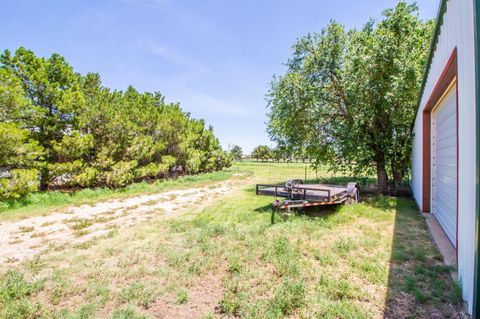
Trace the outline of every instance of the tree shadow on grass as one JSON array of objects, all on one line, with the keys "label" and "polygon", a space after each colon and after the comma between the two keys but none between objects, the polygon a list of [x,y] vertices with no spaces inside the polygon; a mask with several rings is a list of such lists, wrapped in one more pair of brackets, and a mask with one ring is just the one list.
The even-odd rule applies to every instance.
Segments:
[{"label": "tree shadow on grass", "polygon": [[327,218],[331,216],[336,213],[339,209],[339,205],[318,206],[312,207],[307,207],[300,209],[293,209],[289,211],[285,210],[281,210],[274,208],[272,204],[268,204],[257,208],[253,211],[263,214],[270,214],[271,218],[271,224],[274,224],[276,222],[287,219],[289,215],[300,215],[306,218],[312,219],[318,219]]},{"label": "tree shadow on grass", "polygon": [[451,274],[453,269],[443,263],[443,258],[429,235],[425,219],[419,212],[413,200],[402,198],[381,198],[372,199],[370,204],[376,207],[388,209],[395,209],[395,217],[392,247],[389,266],[388,287],[384,314],[384,318],[463,318],[463,306],[461,300],[461,289],[453,280]]},{"label": "tree shadow on grass", "polygon": [[301,214],[306,217],[313,218],[321,218],[328,217],[338,212],[338,211],[341,206],[342,205],[328,205],[324,206],[321,206],[307,207],[300,211],[300,215]]},{"label": "tree shadow on grass", "polygon": [[266,213],[270,214],[275,209],[272,204],[268,204],[263,206],[255,208],[254,211],[260,213]]}]

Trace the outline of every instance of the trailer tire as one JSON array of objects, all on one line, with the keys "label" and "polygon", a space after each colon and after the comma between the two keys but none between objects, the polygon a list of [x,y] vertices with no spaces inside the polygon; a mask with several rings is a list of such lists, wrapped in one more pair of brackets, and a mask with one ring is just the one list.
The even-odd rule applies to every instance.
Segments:
[{"label": "trailer tire", "polygon": [[349,194],[347,199],[346,204],[353,204],[358,203],[360,197],[359,194],[359,189],[357,185],[356,185],[352,192]]}]

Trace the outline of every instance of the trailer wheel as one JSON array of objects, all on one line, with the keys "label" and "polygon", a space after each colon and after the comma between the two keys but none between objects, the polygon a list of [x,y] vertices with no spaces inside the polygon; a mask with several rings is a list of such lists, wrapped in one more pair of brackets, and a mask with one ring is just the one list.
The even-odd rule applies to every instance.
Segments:
[{"label": "trailer wheel", "polygon": [[359,199],[359,190],[356,186],[355,188],[350,195],[349,193],[346,203],[347,204],[353,204],[358,203]]}]

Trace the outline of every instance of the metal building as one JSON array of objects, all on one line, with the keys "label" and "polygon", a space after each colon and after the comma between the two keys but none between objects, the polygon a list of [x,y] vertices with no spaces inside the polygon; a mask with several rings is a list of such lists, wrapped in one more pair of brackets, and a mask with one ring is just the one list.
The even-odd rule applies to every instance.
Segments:
[{"label": "metal building", "polygon": [[469,312],[480,318],[479,310],[477,306],[479,285],[477,285],[478,207],[478,171],[479,156],[477,154],[479,139],[477,119],[480,114],[478,81],[480,64],[478,42],[480,0],[442,0],[440,6],[436,26],[419,102],[414,128],[413,156],[412,161],[412,190],[416,201],[421,210],[434,215],[456,251],[457,257],[458,278],[463,290],[463,297],[467,304]]}]

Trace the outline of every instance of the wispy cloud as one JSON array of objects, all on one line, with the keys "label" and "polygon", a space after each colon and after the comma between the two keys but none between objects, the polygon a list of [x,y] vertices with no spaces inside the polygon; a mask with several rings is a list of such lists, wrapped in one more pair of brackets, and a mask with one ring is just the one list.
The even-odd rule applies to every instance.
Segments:
[{"label": "wispy cloud", "polygon": [[181,105],[189,111],[193,111],[197,113],[201,113],[219,115],[219,114],[232,117],[251,118],[263,118],[265,114],[261,114],[252,110],[249,106],[225,101],[215,97],[207,93],[195,90],[186,89],[181,93],[182,98]]},{"label": "wispy cloud", "polygon": [[158,44],[157,42],[150,40],[146,40],[144,44],[145,50],[163,59],[169,63],[174,64],[178,67],[178,74],[175,79],[176,81],[181,82],[185,85],[189,82],[193,80],[198,80],[210,73],[210,69],[204,64],[200,62],[193,57],[186,55],[171,47]]},{"label": "wispy cloud", "polygon": [[151,49],[154,54],[164,56],[167,52],[167,48],[156,45],[152,45],[152,47]]},{"label": "wispy cloud", "polygon": [[168,0],[121,0],[121,2],[131,5],[163,5],[168,3]]},{"label": "wispy cloud", "polygon": [[150,42],[148,45],[152,53],[164,58],[181,66],[191,67],[193,66],[197,68],[200,67],[207,69],[203,65],[194,59],[178,52],[171,48],[164,46],[159,45],[154,42]]}]

